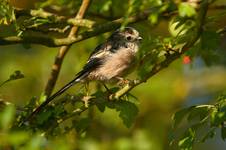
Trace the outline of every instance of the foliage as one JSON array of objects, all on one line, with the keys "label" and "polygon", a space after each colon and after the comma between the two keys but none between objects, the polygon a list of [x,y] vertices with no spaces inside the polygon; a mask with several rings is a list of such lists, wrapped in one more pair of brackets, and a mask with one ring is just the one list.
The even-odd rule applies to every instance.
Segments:
[{"label": "foliage", "polygon": [[[139,52],[136,72],[133,76],[138,80],[129,80],[121,85],[111,85],[109,89],[104,89],[99,83],[91,84],[91,92],[84,87],[80,89],[75,89],[76,93],[70,94],[57,98],[48,105],[43,106],[41,111],[33,116],[30,116],[34,110],[44,102],[47,96],[44,90],[39,98],[33,95],[26,103],[19,105],[5,102],[5,98],[0,99],[0,149],[58,149],[62,150],[77,149],[148,149],[155,148],[155,143],[149,143],[155,140],[156,136],[151,137],[145,132],[151,128],[151,132],[155,132],[160,137],[162,133],[152,130],[152,123],[161,126],[158,121],[144,120],[157,110],[148,111],[152,104],[140,106],[142,102],[142,96],[147,95],[146,99],[152,101],[152,96],[148,95],[152,91],[148,88],[143,89],[140,95],[136,97],[131,94],[131,90],[135,88],[154,76],[159,76],[159,72],[184,55],[192,60],[200,57],[207,66],[220,65],[225,65],[225,55],[221,44],[225,34],[225,27],[217,25],[225,16],[225,11],[220,10],[220,13],[206,14],[213,5],[215,1],[204,0],[199,3],[192,2],[153,0],[129,0],[128,3],[117,0],[93,0],[90,4],[85,17],[80,19],[74,18],[74,14],[79,10],[83,1],[67,0],[48,0],[35,2],[31,9],[19,9],[7,0],[0,0],[0,7],[0,45],[14,44],[21,43],[26,49],[18,54],[31,56],[38,54],[31,52],[34,44],[38,44],[50,46],[52,42],[67,42],[65,46],[69,46],[80,41],[92,37],[96,37],[77,45],[76,49],[82,49],[73,56],[79,62],[82,58],[87,57],[86,50],[95,47],[105,36],[96,36],[120,27],[121,30],[132,23],[141,31],[143,41]],[[210,104],[201,104],[184,108],[174,114],[173,123],[171,146],[181,150],[192,150],[194,145],[215,137],[217,130],[221,130],[221,139],[226,140],[226,96],[223,94]],[[22,71],[15,71],[9,78],[0,84],[2,94],[7,87],[7,82],[24,78]],[[162,22],[169,32],[159,34],[152,30],[160,26]],[[80,27],[77,34],[71,37],[67,38],[69,31],[73,25]],[[39,58],[37,64],[42,64],[45,71],[47,63],[41,63],[51,55],[47,53],[43,59]],[[107,147],[96,146],[94,141],[102,138]],[[168,87],[164,92],[155,90],[155,95],[164,96],[167,92],[172,95]],[[121,124],[123,124],[128,132],[127,138],[123,137]],[[26,63],[33,74],[36,74],[34,64]],[[115,128],[120,128],[118,132],[107,136],[106,133]],[[167,84],[165,79],[161,79],[156,85],[161,86]],[[102,117],[112,111],[110,116],[106,116],[103,124],[97,116]],[[148,126],[143,130],[134,130],[140,124]],[[33,80],[32,85],[41,92],[41,87]],[[177,90],[180,95],[184,84],[180,84]],[[24,81],[29,79],[31,74],[28,70]],[[161,105],[160,109],[169,104],[164,101]],[[38,82],[47,78],[38,76]],[[28,96],[33,89],[27,89],[26,93]],[[107,140],[117,138],[113,144]],[[225,89],[221,88],[217,93],[223,93]],[[172,112],[162,114],[166,116],[171,115]],[[61,66],[54,66],[52,72],[57,68]],[[56,57],[56,61],[64,59]],[[18,88],[12,93],[22,90]],[[179,131],[186,126],[184,132]],[[155,118],[162,118],[158,114]],[[171,103],[174,107],[179,105]],[[72,42],[77,37],[78,41]],[[154,86],[151,81],[150,87]],[[175,99],[173,95],[171,99]],[[186,99],[185,95],[182,99]],[[165,149],[162,147],[157,149]]]},{"label": "foliage", "polygon": [[8,0],[1,0],[0,3],[1,4],[0,7],[0,24],[6,24],[6,25],[11,23],[16,20],[13,7],[8,3]]},{"label": "foliage", "polygon": [[[174,129],[178,128],[178,126],[182,123],[184,119],[186,119],[188,126],[186,130],[180,139],[179,138],[178,144],[179,148],[183,150],[192,150],[193,146],[196,142],[205,142],[208,138],[213,138],[216,133],[216,129],[220,128],[221,132],[221,136],[224,141],[226,139],[225,128],[226,114],[225,110],[226,102],[226,95],[222,95],[217,98],[217,100],[216,104],[210,105],[204,105],[192,106],[188,108],[183,109],[175,113],[174,118],[173,116],[174,124]],[[202,132],[203,128],[206,132]],[[173,140],[172,143],[174,142]]]}]

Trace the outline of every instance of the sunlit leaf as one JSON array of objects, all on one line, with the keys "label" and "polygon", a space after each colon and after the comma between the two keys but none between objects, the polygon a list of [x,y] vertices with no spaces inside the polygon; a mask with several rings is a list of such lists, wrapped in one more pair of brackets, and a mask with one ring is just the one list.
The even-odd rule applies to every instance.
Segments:
[{"label": "sunlit leaf", "polygon": [[100,11],[102,12],[106,12],[110,10],[110,8],[112,5],[112,0],[107,0],[103,5]]},{"label": "sunlit leaf", "polygon": [[217,126],[221,125],[221,122],[222,124],[225,120],[226,122],[226,111],[218,111],[216,108],[213,112],[212,110],[211,117],[211,122],[212,126]]},{"label": "sunlit leaf", "polygon": [[183,138],[178,142],[179,149],[182,150],[192,150],[195,139],[195,131],[191,128],[189,128],[186,133],[185,133]]},{"label": "sunlit leaf", "polygon": [[14,12],[14,8],[9,4],[8,0],[0,0],[0,24],[4,24],[7,25],[11,23],[16,20],[16,18]]},{"label": "sunlit leaf", "polygon": [[179,4],[179,15],[182,17],[191,17],[195,15],[196,13],[195,8],[190,5],[190,4],[186,2],[183,2]]},{"label": "sunlit leaf", "polygon": [[153,14],[149,15],[148,19],[151,23],[152,24],[156,24],[158,21],[159,14],[157,13],[151,13]]}]

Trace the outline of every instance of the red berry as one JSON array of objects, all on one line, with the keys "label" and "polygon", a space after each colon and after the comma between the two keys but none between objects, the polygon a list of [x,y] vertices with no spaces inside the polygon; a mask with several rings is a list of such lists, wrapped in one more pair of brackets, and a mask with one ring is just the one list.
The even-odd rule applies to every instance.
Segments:
[{"label": "red berry", "polygon": [[190,56],[184,56],[183,59],[183,64],[188,64],[192,61],[191,60]]}]

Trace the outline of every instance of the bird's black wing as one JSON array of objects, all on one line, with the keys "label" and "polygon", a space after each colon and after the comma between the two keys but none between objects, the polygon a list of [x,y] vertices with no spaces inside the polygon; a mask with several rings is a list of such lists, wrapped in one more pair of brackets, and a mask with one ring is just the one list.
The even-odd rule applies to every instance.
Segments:
[{"label": "bird's black wing", "polygon": [[97,58],[96,57],[89,59],[89,61],[87,63],[80,72],[76,74],[76,80],[74,81],[78,82],[82,80],[87,77],[88,74],[99,67],[103,64],[103,60],[101,58]]}]

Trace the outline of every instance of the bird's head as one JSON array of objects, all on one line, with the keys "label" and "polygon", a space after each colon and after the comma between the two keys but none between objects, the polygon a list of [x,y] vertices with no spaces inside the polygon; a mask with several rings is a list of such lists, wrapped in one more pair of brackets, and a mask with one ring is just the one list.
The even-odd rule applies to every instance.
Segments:
[{"label": "bird's head", "polygon": [[110,39],[113,40],[117,40],[117,41],[119,40],[127,42],[131,42],[140,43],[142,39],[142,38],[139,34],[139,32],[135,29],[131,27],[125,27],[124,30],[119,30],[121,29],[116,30],[111,36]]}]

